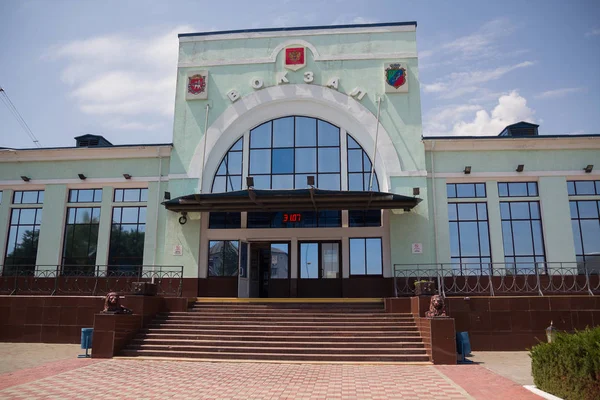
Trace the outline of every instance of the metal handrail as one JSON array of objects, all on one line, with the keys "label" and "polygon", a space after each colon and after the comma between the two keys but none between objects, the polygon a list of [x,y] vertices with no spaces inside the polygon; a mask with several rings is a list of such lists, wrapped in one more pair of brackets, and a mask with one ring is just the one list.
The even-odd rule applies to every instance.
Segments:
[{"label": "metal handrail", "polygon": [[71,295],[75,294],[86,295],[103,295],[111,291],[117,291],[123,294],[133,294],[133,282],[153,282],[157,284],[159,294],[163,295],[181,297],[183,285],[183,266],[153,265],[11,265],[0,266],[0,294],[8,294],[12,295],[20,293],[25,294]]},{"label": "metal handrail", "polygon": [[474,295],[537,295],[542,296],[550,294],[585,294],[593,296],[600,294],[600,261],[592,262],[542,262],[526,263],[522,262],[512,263],[470,263],[414,264],[394,264],[393,269],[394,289],[395,297],[414,294],[414,282],[420,280],[429,280],[436,281],[439,294],[443,296]]}]

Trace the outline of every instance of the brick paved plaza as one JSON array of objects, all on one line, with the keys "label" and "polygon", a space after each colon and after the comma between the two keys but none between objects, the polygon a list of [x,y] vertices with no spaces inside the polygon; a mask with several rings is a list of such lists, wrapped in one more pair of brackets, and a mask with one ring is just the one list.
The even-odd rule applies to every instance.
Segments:
[{"label": "brick paved plaza", "polygon": [[[435,366],[426,364],[416,365],[287,364],[267,363],[205,362],[116,358],[111,360],[77,359],[72,355],[77,349],[71,345],[40,345],[24,354],[25,344],[4,344],[0,348],[0,356],[7,365],[0,377],[0,399],[164,399],[168,398],[179,399],[375,399],[541,399],[518,384],[479,365]],[[31,360],[21,367],[23,357]],[[38,362],[30,361],[38,357]]]}]

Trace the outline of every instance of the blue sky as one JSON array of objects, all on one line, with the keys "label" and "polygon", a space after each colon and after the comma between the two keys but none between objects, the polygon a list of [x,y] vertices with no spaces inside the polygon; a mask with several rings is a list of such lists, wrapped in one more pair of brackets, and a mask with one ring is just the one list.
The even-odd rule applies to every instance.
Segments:
[{"label": "blue sky", "polygon": [[[458,1],[353,1],[203,1],[53,0],[0,0],[0,83],[44,147],[74,145],[73,137],[87,133],[101,134],[115,144],[171,142],[174,89],[176,74],[177,32],[417,20],[417,27],[424,135],[495,135],[507,124],[520,120],[529,120],[540,124],[540,134],[600,133],[600,0],[556,1],[552,0]],[[34,145],[4,105],[0,103],[0,147],[30,148]]]}]

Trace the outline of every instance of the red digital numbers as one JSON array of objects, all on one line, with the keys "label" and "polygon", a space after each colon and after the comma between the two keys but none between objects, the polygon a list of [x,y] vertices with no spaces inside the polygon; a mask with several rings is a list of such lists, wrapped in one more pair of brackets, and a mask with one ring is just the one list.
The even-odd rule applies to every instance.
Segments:
[{"label": "red digital numbers", "polygon": [[302,214],[298,213],[284,213],[283,216],[283,223],[294,223],[301,222],[302,218]]}]

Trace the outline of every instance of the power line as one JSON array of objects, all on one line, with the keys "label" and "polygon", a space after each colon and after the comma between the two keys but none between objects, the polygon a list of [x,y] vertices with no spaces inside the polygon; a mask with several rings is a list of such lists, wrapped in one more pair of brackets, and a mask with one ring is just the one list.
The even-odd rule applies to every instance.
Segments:
[{"label": "power line", "polygon": [[16,108],[8,96],[5,90],[0,86],[0,98],[9,110],[17,120],[19,124],[28,135],[33,142],[36,147],[40,148],[42,147],[38,140],[33,133],[26,122]]}]

